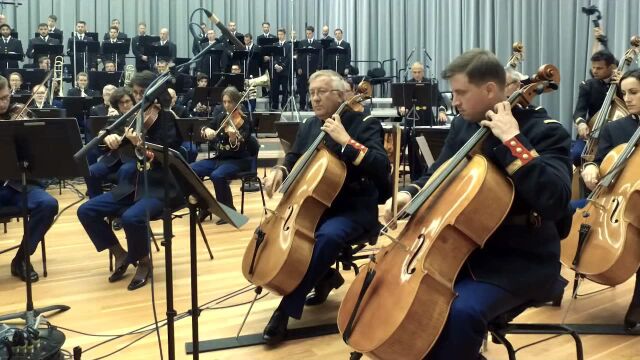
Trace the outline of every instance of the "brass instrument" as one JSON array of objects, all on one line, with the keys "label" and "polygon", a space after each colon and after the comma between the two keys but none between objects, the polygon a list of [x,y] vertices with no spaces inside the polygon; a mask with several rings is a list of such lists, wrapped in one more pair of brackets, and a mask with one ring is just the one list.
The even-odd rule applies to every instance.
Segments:
[{"label": "brass instrument", "polygon": [[133,65],[130,64],[125,66],[124,73],[123,85],[128,87],[134,75],[136,70],[134,65]]},{"label": "brass instrument", "polygon": [[[49,104],[52,104],[54,96],[63,97],[63,64],[64,60],[62,56],[56,56],[54,63],[53,72],[51,79],[51,89],[49,89]],[[56,81],[58,84],[58,93],[54,95],[54,84]]]},{"label": "brass instrument", "polygon": [[250,79],[246,79],[244,84],[247,89],[246,92],[248,92],[247,99],[250,100],[256,99],[257,95],[256,87],[260,86],[263,87],[270,88],[270,81],[269,72],[267,71],[263,75],[257,78]]}]

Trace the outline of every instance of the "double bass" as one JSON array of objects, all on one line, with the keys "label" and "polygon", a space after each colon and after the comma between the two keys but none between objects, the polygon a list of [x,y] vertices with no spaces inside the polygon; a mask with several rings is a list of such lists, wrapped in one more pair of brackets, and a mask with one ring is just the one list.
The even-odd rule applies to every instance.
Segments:
[{"label": "double bass", "polygon": [[[373,358],[386,359],[419,359],[425,356],[439,337],[447,319],[450,307],[455,297],[454,283],[458,273],[470,254],[478,247],[482,247],[508,214],[514,197],[514,188],[510,180],[484,156],[475,152],[489,133],[489,129],[481,127],[458,152],[437,170],[422,189],[397,217],[410,216],[407,224],[397,237],[389,245],[379,251],[368,265],[366,271],[361,271],[350,287],[340,307],[337,322],[344,341],[352,348]],[[543,65],[532,79],[532,83],[513,93],[509,99],[512,107],[518,104],[526,107],[536,95],[556,89],[560,79],[558,69],[552,65]],[[482,213],[482,221],[478,221],[478,213]]]},{"label": "double bass", "polygon": [[[312,144],[298,161],[279,189],[283,196],[276,208],[267,215],[256,230],[245,251],[242,264],[243,275],[250,282],[257,286],[262,287],[283,296],[292,292],[302,280],[309,267],[315,241],[314,233],[321,216],[331,204],[341,189],[347,174],[346,165],[322,145],[326,133],[322,130]],[[372,90],[369,82],[360,82],[356,95],[342,104],[335,113],[339,115],[348,108],[362,112],[363,108],[360,103],[371,96]]]},{"label": "double bass", "polygon": [[588,197],[586,207],[577,210],[573,217],[571,230],[568,237],[561,242],[561,262],[592,281],[613,287],[625,281],[635,274],[640,264],[640,153],[637,149],[640,138],[640,127],[633,135],[627,144],[618,145],[605,156],[600,167],[601,178],[596,187]]},{"label": "double bass", "polygon": [[512,54],[506,65],[507,66],[516,69],[519,64],[524,60],[524,45],[520,42],[514,42],[512,45]]}]

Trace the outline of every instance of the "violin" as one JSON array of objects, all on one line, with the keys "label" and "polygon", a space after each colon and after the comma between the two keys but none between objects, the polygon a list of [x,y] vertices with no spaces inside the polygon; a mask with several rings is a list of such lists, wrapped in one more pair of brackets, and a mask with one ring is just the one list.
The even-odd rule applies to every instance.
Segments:
[{"label": "violin", "polygon": [[9,105],[9,107],[4,115],[0,116],[0,120],[24,120],[31,119],[36,117],[34,113],[28,109],[26,105],[21,103],[14,103]]}]

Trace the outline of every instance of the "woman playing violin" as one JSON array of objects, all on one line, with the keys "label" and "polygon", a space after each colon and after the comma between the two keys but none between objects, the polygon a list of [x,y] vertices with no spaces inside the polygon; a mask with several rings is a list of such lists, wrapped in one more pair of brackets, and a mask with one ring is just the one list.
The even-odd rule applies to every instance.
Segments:
[{"label": "woman playing violin", "polygon": [[[115,256],[116,268],[109,281],[114,282],[122,279],[129,265],[137,266],[136,272],[128,286],[128,290],[135,290],[145,285],[151,275],[151,265],[149,255],[148,221],[161,215],[163,206],[164,184],[169,183],[170,206],[177,207],[184,202],[184,198],[173,178],[166,179],[161,168],[152,164],[146,173],[147,189],[143,187],[145,177],[141,171],[145,169],[137,162],[126,162],[119,168],[119,174],[130,165],[136,170],[126,172],[128,176],[119,176],[117,187],[109,192],[91,199],[78,208],[78,218],[98,251],[109,249]],[[134,75],[131,81],[134,99],[139,102],[142,98],[145,90],[155,78],[154,74],[148,71],[142,71]],[[175,150],[179,150],[181,140],[178,135],[174,117],[161,117],[168,121],[166,143]],[[120,216],[122,225],[127,241],[127,252],[121,245],[105,218]],[[148,124],[145,141],[160,144],[161,137],[162,119]],[[127,130],[125,136],[135,145],[142,140],[133,130]],[[120,140],[107,140],[108,146],[120,145],[122,136],[113,134],[104,139],[114,139],[113,135],[118,136]]]},{"label": "woman playing violin", "polygon": [[[620,81],[623,98],[630,115],[615,121],[605,123],[601,130],[599,143],[594,162],[584,164],[583,169],[581,174],[586,186],[592,191],[600,180],[600,173],[599,166],[606,155],[617,146],[629,141],[640,124],[640,70],[636,69],[626,73],[622,76]],[[635,289],[627,312],[624,319],[625,330],[631,334],[640,335],[640,269],[636,274]]]},{"label": "woman playing violin", "polygon": [[315,116],[302,123],[290,152],[286,155],[284,165],[273,168],[265,181],[266,194],[271,197],[298,160],[321,132],[325,131],[329,136],[325,138],[325,146],[346,165],[346,178],[336,198],[320,219],[314,235],[315,243],[310,264],[303,279],[294,291],[284,297],[265,328],[263,334],[264,340],[270,344],[275,344],[285,339],[289,317],[300,319],[305,305],[318,305],[324,302],[332,289],[340,287],[344,282],[342,276],[330,266],[335,263],[341,250],[364,234],[378,227],[378,203],[385,200],[390,185],[388,179],[390,164],[383,146],[383,130],[380,122],[359,112],[347,111],[340,116],[335,112],[345,100],[346,85],[339,73],[329,70],[322,70],[314,73],[309,80],[309,92]]},{"label": "woman playing violin", "polygon": [[[249,146],[252,146],[251,125],[238,103],[243,95],[234,87],[227,87],[222,94],[222,100],[223,110],[214,115],[208,127],[202,129],[202,138],[210,141],[210,148],[215,149],[216,154],[213,158],[201,160],[191,164],[192,168],[197,175],[201,177],[209,176],[214,186],[217,201],[235,209],[229,183],[239,172],[251,170],[252,160]],[[209,214],[203,211],[200,217],[202,221]],[[217,224],[224,224],[224,220],[219,220]]]}]

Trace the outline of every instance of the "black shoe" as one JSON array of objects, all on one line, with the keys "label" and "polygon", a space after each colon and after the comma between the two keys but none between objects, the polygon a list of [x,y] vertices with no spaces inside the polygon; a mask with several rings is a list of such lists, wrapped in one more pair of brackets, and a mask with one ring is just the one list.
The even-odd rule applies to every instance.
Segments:
[{"label": "black shoe", "polygon": [[343,278],[337,270],[331,268],[327,274],[317,283],[312,294],[308,295],[306,299],[305,304],[311,306],[318,305],[324,303],[332,289],[337,289],[345,283]]},{"label": "black shoe", "polygon": [[123,258],[122,256],[121,260],[117,258],[115,260],[115,269],[113,273],[109,276],[108,281],[112,283],[121,280],[124,276],[125,273],[128,268],[129,264],[126,260],[127,256],[127,254],[125,251]]},{"label": "black shoe", "polygon": [[39,277],[31,265],[30,265],[28,270],[23,260],[21,259],[19,260],[14,258],[11,264],[11,274],[14,276],[19,277],[22,281],[26,282],[27,274],[29,274],[31,282],[34,283],[38,281]]},{"label": "black shoe", "polygon": [[151,275],[151,271],[149,268],[145,274],[141,276],[137,273],[131,281],[127,288],[130,291],[132,291],[142,287],[146,285]]},{"label": "black shoe", "polygon": [[118,217],[117,217],[113,219],[112,224],[112,228],[114,231],[118,231],[122,229],[121,219]]},{"label": "black shoe", "polygon": [[282,310],[278,308],[273,314],[263,332],[263,340],[269,345],[276,345],[283,341],[286,338],[288,321],[289,317]]},{"label": "black shoe", "polygon": [[632,303],[629,308],[625,316],[624,322],[625,332],[631,335],[640,335],[640,304],[634,304]]},{"label": "black shoe", "polygon": [[198,216],[198,219],[200,223],[202,223],[208,219],[211,215],[211,213],[206,209],[200,209]]}]

